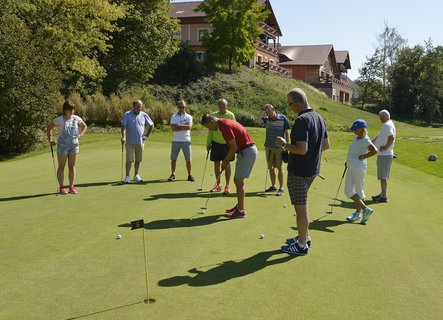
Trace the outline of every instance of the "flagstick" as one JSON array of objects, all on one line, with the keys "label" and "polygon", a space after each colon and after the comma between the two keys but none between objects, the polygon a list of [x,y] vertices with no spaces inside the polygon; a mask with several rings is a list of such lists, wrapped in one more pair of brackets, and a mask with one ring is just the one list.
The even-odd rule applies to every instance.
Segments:
[{"label": "flagstick", "polygon": [[146,250],[145,239],[145,235],[144,226],[142,229],[144,254],[145,271],[146,289],[146,299],[143,301],[147,304],[155,302],[155,300],[153,299],[149,299],[148,279],[147,260]]}]

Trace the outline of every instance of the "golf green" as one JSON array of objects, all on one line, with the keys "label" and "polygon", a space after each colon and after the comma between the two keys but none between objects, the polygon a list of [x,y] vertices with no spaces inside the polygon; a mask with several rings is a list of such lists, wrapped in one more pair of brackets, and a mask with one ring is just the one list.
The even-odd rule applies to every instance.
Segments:
[{"label": "golf green", "polygon": [[[289,256],[279,250],[285,239],[295,234],[295,216],[288,195],[277,197],[273,193],[264,194],[266,166],[262,149],[250,177],[246,182],[246,218],[230,220],[223,217],[224,210],[236,204],[235,195],[212,194],[205,215],[199,209],[205,204],[214,181],[213,164],[208,162],[202,191],[197,191],[202,180],[206,151],[202,145],[193,145],[193,171],[196,181],[188,183],[183,156],[179,157],[175,182],[166,182],[170,172],[170,143],[152,140],[146,146],[140,172],[144,182],[120,185],[121,148],[118,134],[88,134],[81,146],[77,167],[77,195],[55,195],[56,186],[50,152],[0,163],[0,231],[2,242],[0,249],[0,319],[440,319],[443,312],[443,235],[441,231],[443,199],[442,179],[408,167],[394,161],[389,184],[389,203],[367,203],[375,210],[366,225],[345,222],[355,206],[340,191],[332,213],[328,215],[343,172],[344,152],[336,147],[332,135],[332,150],[325,152],[322,169],[325,180],[315,179],[309,194],[312,246],[307,257]],[[368,197],[379,192],[374,156],[369,161],[365,190]],[[148,293],[146,293],[143,232],[147,251]],[[144,219],[144,229],[131,230],[130,221]],[[146,295],[155,300],[153,304],[143,304]]]}]

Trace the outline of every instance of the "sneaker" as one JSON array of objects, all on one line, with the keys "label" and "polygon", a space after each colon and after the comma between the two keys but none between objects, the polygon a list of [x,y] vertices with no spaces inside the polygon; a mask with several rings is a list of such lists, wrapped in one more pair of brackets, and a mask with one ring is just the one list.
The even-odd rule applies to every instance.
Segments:
[{"label": "sneaker", "polygon": [[136,182],[142,182],[143,180],[138,174],[134,176],[133,180]]},{"label": "sneaker", "polygon": [[241,212],[237,207],[235,210],[229,213],[225,213],[224,215],[225,217],[234,218],[244,218],[246,213],[245,211]]},{"label": "sneaker", "polygon": [[229,195],[230,193],[230,191],[229,186],[225,186],[223,194],[225,195]]},{"label": "sneaker", "polygon": [[273,186],[269,187],[269,188],[264,191],[266,192],[274,192],[278,190],[276,187],[277,186]]},{"label": "sneaker", "polygon": [[129,176],[126,176],[125,180],[124,181],[125,184],[129,184],[130,183],[130,179]]},{"label": "sneaker", "polygon": [[381,197],[380,193],[379,195],[373,196],[372,195],[372,200],[376,202],[381,202],[386,203],[388,199],[383,197]]},{"label": "sneaker", "polygon": [[351,222],[358,221],[361,219],[360,213],[356,212],[354,212],[354,213],[346,218],[347,220],[347,221]]},{"label": "sneaker", "polygon": [[372,209],[368,207],[363,210],[363,217],[361,221],[361,223],[365,223],[369,218],[372,213],[373,213],[373,209]]},{"label": "sneaker", "polygon": [[78,193],[75,187],[76,186],[70,186],[69,189],[69,193],[72,194],[77,194]]},{"label": "sneaker", "polygon": [[220,192],[222,187],[220,187],[222,186],[218,184],[214,186],[210,191],[211,192]]},{"label": "sneaker", "polygon": [[[298,236],[295,237],[286,239],[286,243],[289,245],[293,245],[294,243],[298,242]],[[309,235],[307,238],[307,244],[310,249],[311,247],[311,239]]]},{"label": "sneaker", "polygon": [[195,180],[193,176],[192,175],[188,175],[188,176],[187,180],[191,182],[194,182]]},{"label": "sneaker", "polygon": [[65,187],[60,187],[59,194],[66,195],[68,192]]},{"label": "sneaker", "polygon": [[175,175],[173,174],[172,173],[168,179],[169,182],[171,182],[175,181]]},{"label": "sneaker", "polygon": [[227,209],[226,209],[225,213],[231,213],[237,210],[237,206],[236,204],[233,208]]},{"label": "sneaker", "polygon": [[308,254],[309,247],[308,246],[302,247],[301,246],[298,242],[295,242],[295,243],[291,245],[283,246],[281,248],[282,251],[289,254],[304,256]]},{"label": "sneaker", "polygon": [[282,196],[284,194],[284,190],[281,188],[277,191],[276,196]]}]

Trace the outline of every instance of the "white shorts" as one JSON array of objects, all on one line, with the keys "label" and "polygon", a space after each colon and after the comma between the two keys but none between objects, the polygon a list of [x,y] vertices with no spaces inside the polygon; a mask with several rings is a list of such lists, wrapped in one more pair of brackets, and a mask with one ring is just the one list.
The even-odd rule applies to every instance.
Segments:
[{"label": "white shorts", "polygon": [[366,169],[348,167],[345,179],[345,193],[348,198],[351,198],[353,195],[357,194],[361,199],[365,199],[364,186],[364,180],[366,172]]}]

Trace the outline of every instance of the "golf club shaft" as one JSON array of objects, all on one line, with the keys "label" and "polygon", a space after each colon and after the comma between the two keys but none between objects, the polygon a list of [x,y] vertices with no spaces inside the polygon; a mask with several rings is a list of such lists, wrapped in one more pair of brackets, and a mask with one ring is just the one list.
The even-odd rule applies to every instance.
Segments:
[{"label": "golf club shaft", "polygon": [[333,210],[335,203],[336,200],[340,189],[341,187],[342,182],[344,178],[347,168],[346,164],[345,163],[345,167],[339,184],[335,197],[333,201],[333,204],[331,206],[331,215],[333,212]]},{"label": "golf club shaft", "polygon": [[210,149],[208,149],[207,152],[205,163],[204,169],[202,177],[201,184],[199,190],[202,190],[203,183],[205,175],[207,165]]},{"label": "golf club shaft", "polygon": [[[211,198],[212,194],[212,192],[209,192],[209,195],[206,201],[205,206],[200,209],[205,209],[206,211],[208,203],[210,198]],[[222,176],[220,175],[222,174],[224,170],[223,168],[217,178]]]},{"label": "golf club shaft", "polygon": [[50,146],[52,158],[53,167],[55,179],[56,189],[56,194],[58,194],[58,180],[56,168],[55,163],[53,148],[53,146],[51,143]]}]

